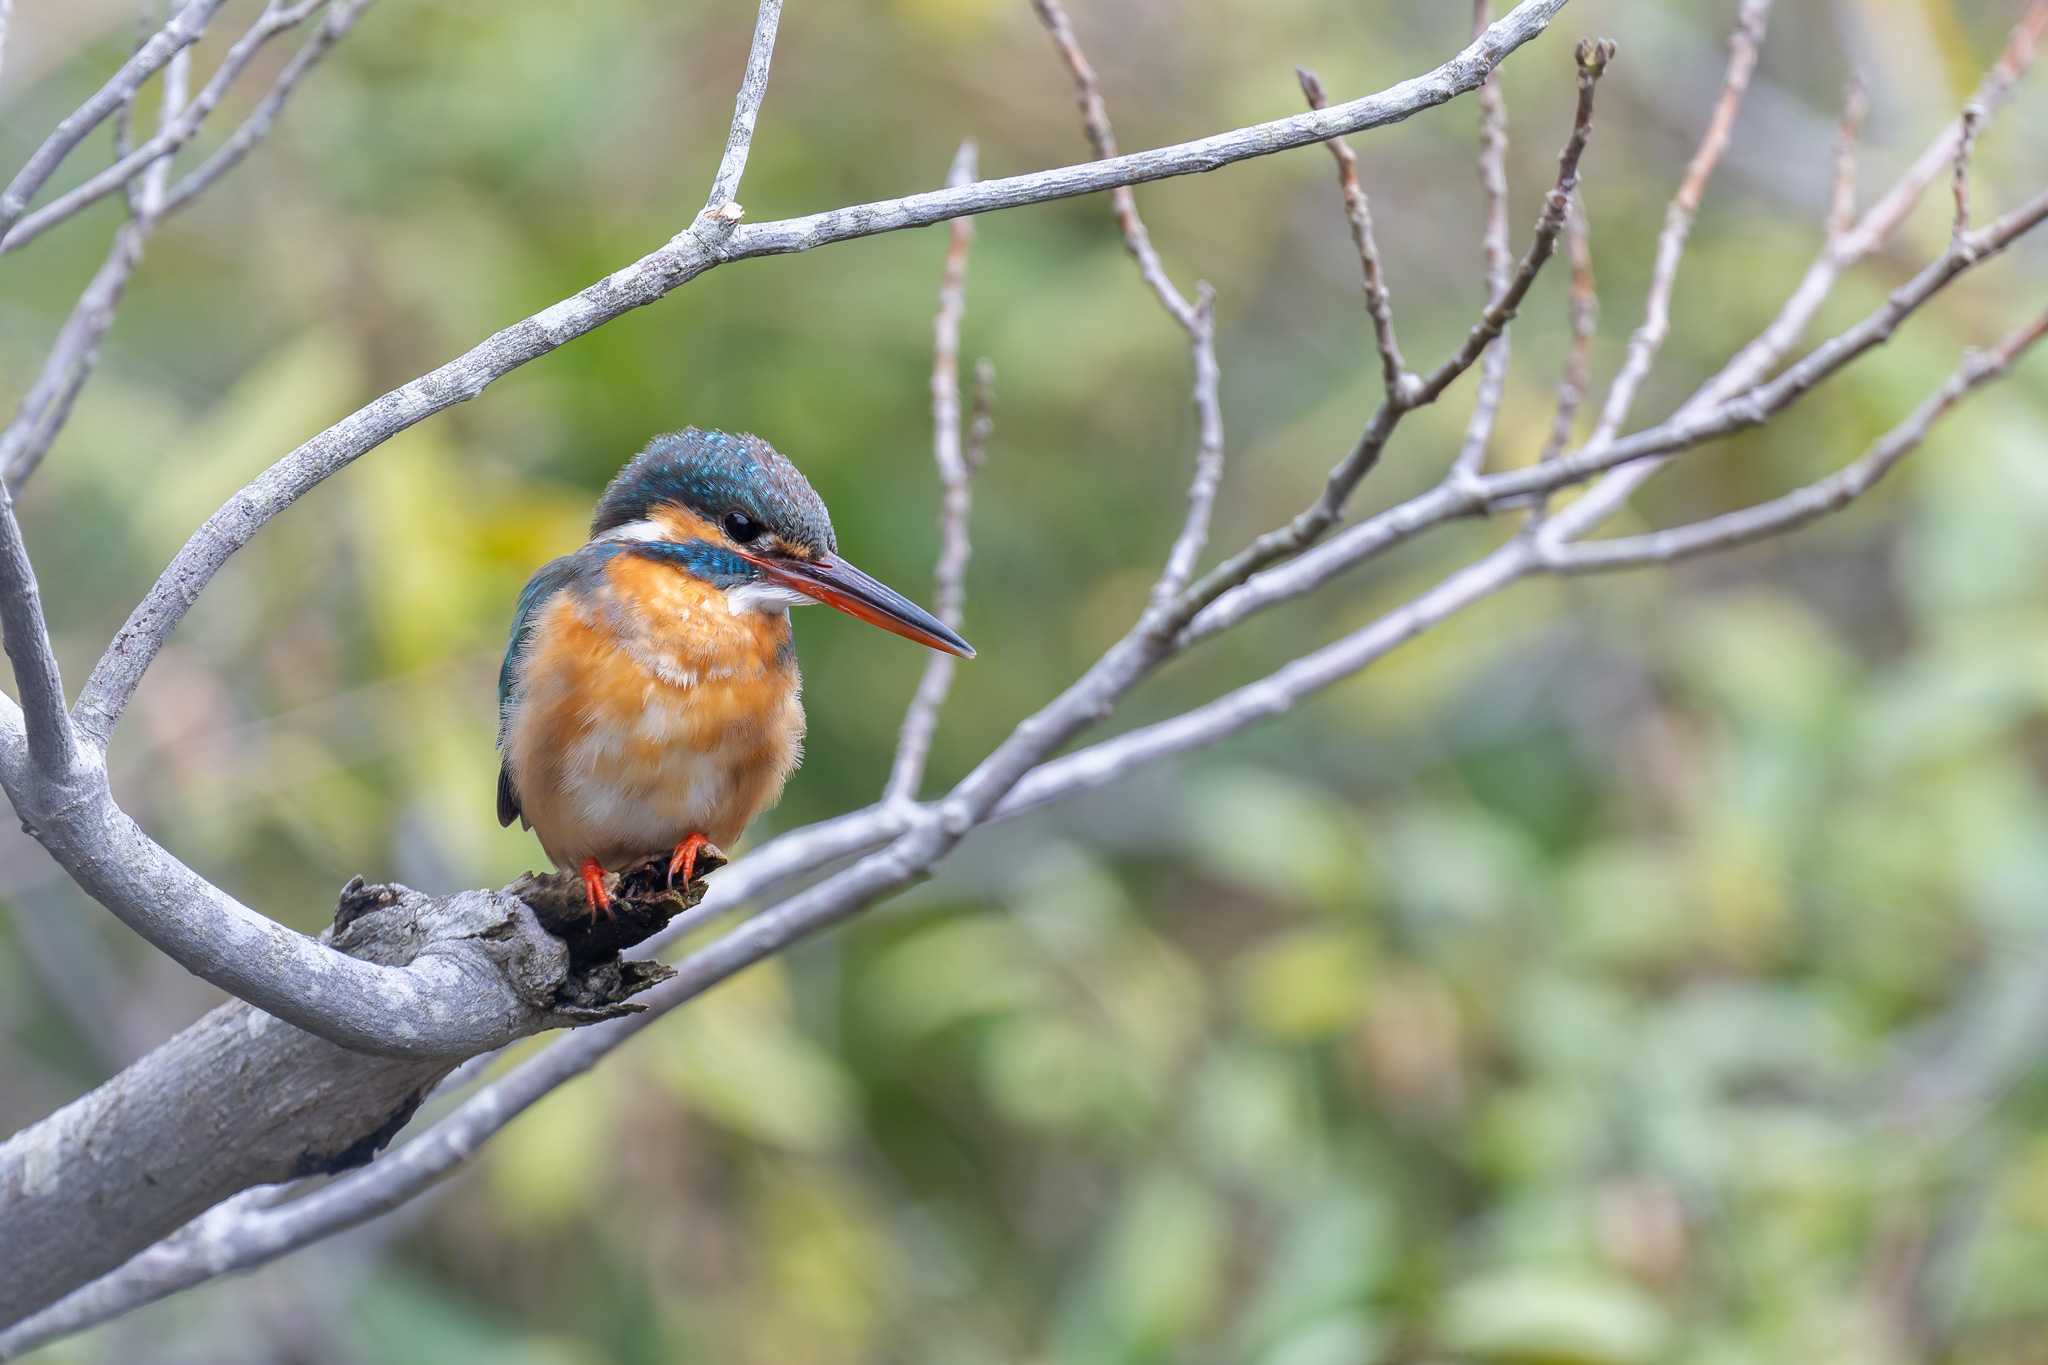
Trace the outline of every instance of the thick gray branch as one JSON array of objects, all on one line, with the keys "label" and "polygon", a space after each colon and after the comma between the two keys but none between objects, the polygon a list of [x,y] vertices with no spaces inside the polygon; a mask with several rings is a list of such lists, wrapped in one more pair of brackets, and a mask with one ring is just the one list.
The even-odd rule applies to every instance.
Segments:
[{"label": "thick gray branch", "polygon": [[[219,1008],[106,1084],[0,1145],[0,1323],[9,1324],[128,1259],[216,1203],[254,1185],[337,1171],[366,1162],[403,1126],[424,1093],[460,1059],[452,1057],[395,1060],[337,1047],[238,1001]],[[517,1037],[557,1023],[616,1015],[620,1000],[648,979],[616,966],[574,967],[566,944],[543,929],[525,904],[504,893],[470,892],[447,898],[356,884],[344,894],[333,956],[394,975],[433,961],[467,965],[468,989],[507,994],[507,1037]],[[446,982],[427,1009],[456,998]],[[25,1347],[11,1334],[0,1348],[10,1353]]]}]

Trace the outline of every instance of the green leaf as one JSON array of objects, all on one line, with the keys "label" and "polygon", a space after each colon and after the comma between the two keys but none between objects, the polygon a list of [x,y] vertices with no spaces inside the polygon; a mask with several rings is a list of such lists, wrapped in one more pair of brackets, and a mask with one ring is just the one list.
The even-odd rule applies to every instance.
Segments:
[{"label": "green leaf", "polygon": [[1664,1309],[1640,1290],[1624,1282],[1587,1273],[1535,1270],[1501,1272],[1463,1285],[1451,1294],[1442,1313],[1441,1334],[1445,1346],[1465,1355],[1520,1365],[1626,1365],[1658,1359],[1670,1330]]}]

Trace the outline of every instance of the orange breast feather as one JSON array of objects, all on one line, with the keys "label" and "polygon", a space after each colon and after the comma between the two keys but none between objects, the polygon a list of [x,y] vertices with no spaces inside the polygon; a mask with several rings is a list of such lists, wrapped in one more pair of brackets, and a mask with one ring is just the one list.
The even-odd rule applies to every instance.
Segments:
[{"label": "orange breast feather", "polygon": [[544,608],[521,674],[521,699],[508,734],[508,751],[524,814],[551,858],[565,869],[591,857],[612,869],[667,850],[693,832],[729,847],[757,813],[774,803],[799,756],[804,721],[786,615],[729,610],[723,592],[671,565],[623,554],[607,565],[603,583],[588,595],[565,591]]}]

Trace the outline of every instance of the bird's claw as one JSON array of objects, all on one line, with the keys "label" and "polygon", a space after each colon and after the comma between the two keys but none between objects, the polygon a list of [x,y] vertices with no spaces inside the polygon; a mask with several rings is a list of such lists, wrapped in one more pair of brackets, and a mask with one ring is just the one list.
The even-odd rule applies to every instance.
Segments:
[{"label": "bird's claw", "polygon": [[672,890],[676,884],[676,874],[680,869],[685,889],[694,880],[696,863],[699,852],[711,843],[708,836],[702,833],[691,833],[676,845],[668,866],[667,887]]},{"label": "bird's claw", "polygon": [[589,906],[591,923],[596,924],[601,910],[607,919],[612,918],[610,897],[604,885],[605,871],[594,859],[587,859],[581,864],[580,871],[586,900]]}]

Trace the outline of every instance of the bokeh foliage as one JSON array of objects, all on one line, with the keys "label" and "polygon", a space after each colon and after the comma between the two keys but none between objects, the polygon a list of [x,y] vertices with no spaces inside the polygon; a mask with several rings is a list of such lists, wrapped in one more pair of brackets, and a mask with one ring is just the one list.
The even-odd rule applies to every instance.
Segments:
[{"label": "bokeh foliage", "polygon": [[[2048,968],[2048,486],[2039,363],[1967,408],[1866,504],[1795,539],[1664,574],[1529,585],[1474,609],[1293,716],[1179,766],[972,841],[935,883],[714,993],[508,1129],[457,1184],[396,1221],[50,1351],[49,1360],[670,1362],[1511,1362],[2036,1361],[2048,1326],[2048,1097],[2033,1078]],[[309,931],[355,872],[437,889],[505,882],[540,855],[492,820],[492,680],[512,597],[533,565],[574,545],[601,482],[653,432],[690,422],[759,431],[798,459],[828,500],[849,554],[892,583],[924,584],[935,542],[925,389],[941,234],[925,230],[719,270],[395,440],[294,509],[216,581],[149,677],[114,752],[122,800],[167,845],[248,902]],[[720,142],[752,5],[385,3],[302,92],[263,152],[154,243],[87,401],[23,504],[62,656],[74,683],[172,549],[239,482],[329,420],[668,238],[699,202]],[[962,672],[933,766],[952,777],[1124,628],[1174,523],[1192,440],[1182,346],[1126,263],[1099,199],[980,221],[964,346],[998,367],[997,439],[979,486],[968,629],[983,657]],[[1882,186],[1967,94],[2018,6],[2009,0],[1785,4],[1676,292],[1677,326],[1639,412],[1661,411],[1767,318],[1815,248],[1834,113],[1852,65],[1873,94],[1864,184]],[[1066,83],[1022,0],[792,3],[743,199],[756,220],[931,186],[968,135],[991,175],[1082,158]],[[1368,411],[1377,377],[1326,157],[1312,150],[1140,191],[1169,267],[1216,284],[1231,461],[1217,536],[1228,547],[1300,506]],[[1073,0],[1127,147],[1292,111],[1298,62],[1342,97],[1418,71],[1461,42],[1464,5]],[[1622,41],[1588,167],[1608,374],[1636,317],[1661,209],[1714,91],[1731,4],[1575,0],[1554,32],[1508,63],[1515,227],[1525,233],[1569,118],[1570,38],[1606,32]],[[0,1119],[33,1119],[196,1014],[209,996],[68,889],[26,839],[0,844]],[[2044,252],[2026,245],[1774,427],[1687,459],[1634,512],[1669,519],[1764,495],[1846,459],[2040,293]],[[1440,355],[1480,304],[1472,103],[1358,139],[1410,358]],[[801,620],[811,757],[768,826],[789,827],[872,799],[921,659],[900,643],[816,613]],[[1225,640],[1158,681],[1125,719],[1161,715],[1372,618],[1480,550],[1497,529],[1462,526]],[[0,96],[13,161],[122,54],[123,5],[18,6]],[[112,208],[6,262],[0,368],[17,387],[101,249]],[[1566,324],[1556,277],[1523,310],[1499,446],[1520,461],[1540,444]],[[2034,89],[1999,117],[1978,159],[1985,212],[2032,190],[2047,99]],[[1463,401],[1419,416],[1362,496],[1378,504],[1434,478],[1456,443]],[[1843,287],[1827,318],[1853,318],[1943,240],[1939,192],[1894,252]]]}]

